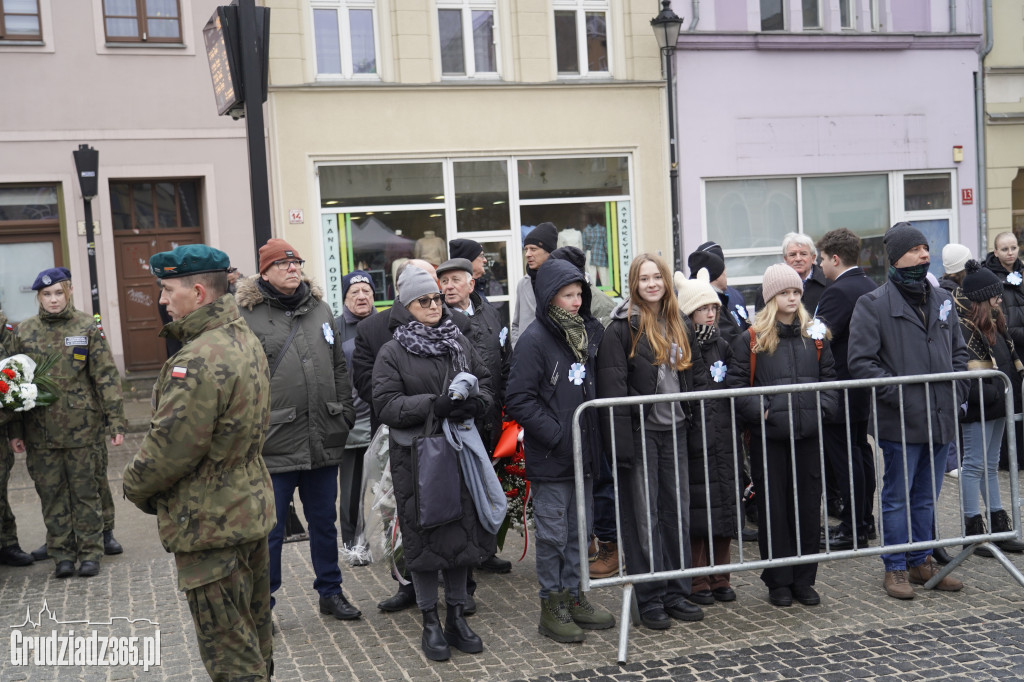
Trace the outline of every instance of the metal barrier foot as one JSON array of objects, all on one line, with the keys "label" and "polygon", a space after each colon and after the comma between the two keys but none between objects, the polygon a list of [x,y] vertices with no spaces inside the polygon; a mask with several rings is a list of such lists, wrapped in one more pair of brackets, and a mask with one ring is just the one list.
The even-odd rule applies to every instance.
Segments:
[{"label": "metal barrier foot", "polygon": [[636,602],[632,583],[625,583],[623,591],[623,600],[621,609],[620,620],[619,645],[617,662],[621,665],[627,663],[628,636],[630,625],[639,625],[639,614]]},{"label": "metal barrier foot", "polygon": [[1021,585],[1024,586],[1024,575],[1010,560],[1001,549],[993,543],[985,543],[992,552],[994,558],[998,560],[1012,577]]}]

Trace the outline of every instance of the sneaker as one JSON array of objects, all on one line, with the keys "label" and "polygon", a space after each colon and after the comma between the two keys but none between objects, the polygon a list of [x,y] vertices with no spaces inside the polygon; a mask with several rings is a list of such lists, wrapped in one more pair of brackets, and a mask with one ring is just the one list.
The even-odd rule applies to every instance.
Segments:
[{"label": "sneaker", "polygon": [[892,571],[886,571],[883,584],[886,593],[891,597],[905,600],[914,598],[914,591],[908,580],[908,575],[906,570],[894,570]]},{"label": "sneaker", "polygon": [[589,567],[589,571],[591,579],[611,577],[619,573],[619,557],[617,544],[615,541],[607,542],[599,541],[599,553],[597,558]]},{"label": "sneaker", "polygon": [[[939,566],[930,555],[924,563],[917,566],[910,567],[908,571],[909,583],[923,585],[941,570]],[[954,592],[959,591],[963,588],[963,582],[948,575],[933,587],[937,590]]]},{"label": "sneaker", "polygon": [[613,627],[615,623],[615,619],[613,615],[605,610],[594,607],[589,601],[585,592],[580,590],[578,596],[574,597],[570,594],[567,604],[568,609],[573,621],[581,628],[591,630],[601,630]]},{"label": "sneaker", "polygon": [[945,472],[945,475],[954,479],[959,478],[960,474],[960,469],[953,469],[953,470]]}]

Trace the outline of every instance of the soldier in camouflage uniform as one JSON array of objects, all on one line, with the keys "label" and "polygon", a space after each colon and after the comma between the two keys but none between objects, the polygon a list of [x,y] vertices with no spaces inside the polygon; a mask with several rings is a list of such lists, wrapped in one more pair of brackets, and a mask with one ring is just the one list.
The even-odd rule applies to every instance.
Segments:
[{"label": "soldier in camouflage uniform", "polygon": [[104,431],[115,445],[122,445],[126,425],[121,388],[121,378],[104,335],[92,317],[74,308],[70,272],[65,268],[53,268],[40,272],[32,286],[40,303],[39,314],[21,322],[15,334],[19,350],[39,362],[54,351],[60,355],[50,374],[60,388],[60,396],[53,405],[35,408],[24,413],[20,422],[15,421],[8,427],[15,452],[27,450],[26,463],[41,501],[49,552],[56,564],[55,577],[66,578],[74,574],[76,561],[80,562],[77,575],[84,577],[97,575],[104,550],[101,488],[106,486]]},{"label": "soldier in camouflage uniform", "polygon": [[261,452],[270,414],[269,368],[262,346],[240,316],[235,300],[227,291],[227,254],[204,245],[186,245],[151,257],[150,270],[162,280],[161,303],[165,304],[173,320],[160,332],[182,341],[184,347],[165,363],[153,391],[154,414],[152,424],[138,454],[124,471],[124,495],[144,512],[156,515],[162,545],[175,555],[179,588],[186,593],[204,663],[213,680],[266,680],[273,671],[268,536],[276,521],[273,488]]},{"label": "soldier in camouflage uniform", "polygon": [[[15,566],[26,566],[33,563],[33,557],[22,550],[18,542],[16,522],[13,512],[8,502],[7,490],[10,473],[14,462],[14,457],[8,440],[6,424],[16,415],[13,411],[0,409],[0,564]],[[16,342],[14,338],[12,325],[8,324],[6,316],[0,310],[0,359],[6,358],[15,353]]]}]

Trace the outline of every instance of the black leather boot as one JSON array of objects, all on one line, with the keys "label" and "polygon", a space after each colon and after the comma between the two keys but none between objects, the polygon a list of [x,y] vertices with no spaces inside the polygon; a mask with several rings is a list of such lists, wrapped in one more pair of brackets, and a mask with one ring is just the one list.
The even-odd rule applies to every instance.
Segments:
[{"label": "black leather boot", "polygon": [[423,617],[423,631],[421,641],[421,646],[427,658],[434,661],[444,661],[450,658],[451,652],[438,618],[436,605],[433,609],[422,611]]},{"label": "black leather boot", "polygon": [[[965,535],[969,536],[986,534],[987,532],[983,518],[980,514],[973,516],[964,516],[965,526]],[[992,557],[993,555],[991,551],[985,547],[978,545],[973,553],[977,556],[986,557]]]},{"label": "black leather boot", "polygon": [[[992,511],[992,532],[1004,532],[1012,530],[1012,527],[1009,515],[1005,510]],[[996,544],[1003,552],[1024,552],[1024,543],[1017,539],[1012,539],[995,542]]]},{"label": "black leather boot", "polygon": [[480,653],[483,649],[482,639],[470,629],[464,617],[464,606],[447,604],[446,621],[444,631],[444,637],[448,644],[465,653]]}]

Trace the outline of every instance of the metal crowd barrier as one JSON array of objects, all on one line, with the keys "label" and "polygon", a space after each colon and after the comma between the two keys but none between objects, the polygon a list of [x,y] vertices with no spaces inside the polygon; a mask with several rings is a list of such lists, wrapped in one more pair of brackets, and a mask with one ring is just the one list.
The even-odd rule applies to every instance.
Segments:
[{"label": "metal crowd barrier", "polygon": [[[581,588],[585,591],[598,587],[623,586],[619,636],[618,663],[626,663],[629,630],[635,583],[804,564],[918,550],[961,546],[965,547],[923,587],[929,590],[956,569],[980,546],[986,547],[1018,583],[1024,586],[1024,576],[994,543],[1021,537],[1021,520],[1013,396],[1009,379],[999,370],[976,370],[972,371],[866,380],[852,380],[766,387],[727,389],[674,394],[591,400],[582,404],[574,413],[572,427],[580,561]],[[980,383],[984,378],[1002,381],[1006,419],[1005,433],[1010,472],[1010,493],[1003,507],[1011,514],[1013,530],[999,533],[992,532],[990,511],[982,511],[987,530],[986,534],[966,536],[963,517],[962,474],[957,480],[960,535],[924,540],[914,540],[909,502],[907,506],[907,544],[884,545],[884,523],[881,507],[884,467],[878,444],[878,388],[896,385],[900,403],[905,491],[905,500],[909,500],[909,486],[907,482],[906,419],[903,408],[904,387],[909,385],[950,383],[956,396],[955,383],[965,380]],[[640,442],[644,444],[633,466],[642,466],[647,486],[650,481],[646,449],[646,411],[656,403],[674,402],[697,403],[691,411],[691,421],[704,420],[706,401],[728,399],[730,412],[735,478],[735,507],[737,523],[734,537],[739,561],[716,565],[709,546],[709,567],[687,568],[683,554],[688,550],[680,541],[679,570],[631,574],[626,572],[622,538],[622,513],[635,511],[620,509],[620,474],[617,464],[619,457],[615,444],[615,422],[612,416],[614,407],[638,406],[640,411]],[[766,426],[764,411],[766,396],[788,394],[791,465],[796,466],[793,414],[793,395],[806,392],[816,393],[818,430],[817,447],[824,499],[815,501],[824,520],[826,550],[802,548],[797,533],[797,556],[773,557],[770,531],[771,505],[767,500],[769,557],[751,556],[740,539],[744,522],[740,476],[743,469],[742,429],[737,419],[736,398],[755,395],[760,401],[760,428],[763,443]],[[825,477],[825,446],[821,436],[823,421],[821,394],[827,390],[841,393],[846,425],[846,456],[852,459],[849,420],[849,396],[853,389],[870,389],[870,414],[867,433],[875,439],[871,446],[875,467],[875,490],[872,507],[876,510],[878,543],[861,547],[855,540],[854,549],[836,550],[829,547],[828,516],[820,511],[827,508]],[[605,445],[609,451],[594,456],[611,456],[619,559],[618,574],[608,578],[590,579],[588,567],[589,522],[582,461],[580,418],[586,410],[598,410],[598,419],[606,416],[599,411],[607,410],[612,442]],[[637,502],[647,505],[647,521],[640,530],[649,565],[654,565],[649,488],[645,497]],[[680,503],[680,473],[689,463],[675,456],[676,523],[682,528],[683,509]],[[924,390],[929,441],[933,435],[931,390]],[[932,457],[932,497],[937,529],[939,510],[935,478],[936,458]],[[705,478],[705,506],[709,544],[712,524],[710,492]],[[704,427],[702,438],[705,476],[708,470],[707,431]],[[957,434],[961,419],[960,405],[951,405]],[[958,438],[953,441],[960,462],[961,446]],[[749,457],[764,456],[763,452],[751,452]],[[674,451],[678,456],[678,443],[673,436]],[[982,489],[988,484],[983,472]],[[796,499],[798,519],[801,501]],[[673,427],[679,426],[673,413]],[[980,419],[985,422],[983,405]],[[795,480],[792,493],[797,497]]]}]

